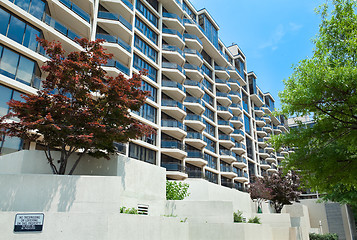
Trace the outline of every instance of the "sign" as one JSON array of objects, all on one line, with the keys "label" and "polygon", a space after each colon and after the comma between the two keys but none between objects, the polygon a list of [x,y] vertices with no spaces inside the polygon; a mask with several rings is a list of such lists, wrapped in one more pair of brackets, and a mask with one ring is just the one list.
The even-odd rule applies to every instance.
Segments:
[{"label": "sign", "polygon": [[15,219],[14,232],[38,231],[42,231],[44,219],[44,214],[40,213],[30,213],[28,214],[16,214]]}]

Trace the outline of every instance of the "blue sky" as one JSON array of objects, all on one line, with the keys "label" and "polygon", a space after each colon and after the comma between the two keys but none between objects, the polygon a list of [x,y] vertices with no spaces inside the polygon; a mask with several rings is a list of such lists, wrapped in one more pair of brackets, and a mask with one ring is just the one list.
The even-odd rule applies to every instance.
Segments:
[{"label": "blue sky", "polygon": [[320,21],[320,17],[313,10],[325,1],[318,0],[244,0],[190,0],[197,10],[204,8],[208,10],[221,28],[219,31],[219,38],[228,46],[234,42],[238,44],[245,54],[247,58],[247,70],[255,72],[258,77],[257,83],[264,92],[270,92],[276,100],[276,107],[280,109],[280,102],[278,96],[278,92],[284,89],[283,79],[287,79],[293,71],[292,66],[301,60],[311,56],[314,47],[311,41],[317,34]]}]

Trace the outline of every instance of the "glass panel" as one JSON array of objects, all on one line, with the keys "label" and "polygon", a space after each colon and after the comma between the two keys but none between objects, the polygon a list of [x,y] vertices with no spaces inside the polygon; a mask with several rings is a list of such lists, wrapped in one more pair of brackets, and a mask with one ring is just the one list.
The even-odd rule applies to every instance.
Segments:
[{"label": "glass panel", "polygon": [[9,25],[10,14],[4,10],[0,8],[0,34],[6,35],[7,31],[8,23]]},{"label": "glass panel", "polygon": [[7,36],[17,42],[21,44],[22,44],[23,37],[25,29],[26,24],[17,18],[13,16],[11,16],[8,33]]},{"label": "glass panel", "polygon": [[29,9],[30,4],[30,0],[15,0],[14,4],[15,4],[27,12]]},{"label": "glass panel", "polygon": [[0,64],[0,73],[9,77],[15,79],[16,71],[16,70],[18,63],[19,55],[16,53],[6,48],[4,48],[3,53]]},{"label": "glass panel", "polygon": [[0,85],[0,116],[3,116],[7,114],[9,109],[9,105],[8,107],[7,102],[9,102],[11,98],[12,92],[12,90],[4,86]]},{"label": "glass panel", "polygon": [[39,31],[28,25],[27,24],[26,28],[24,40],[23,45],[34,51],[38,50],[37,49],[38,43],[36,40],[36,34],[39,37],[41,37],[41,33]]},{"label": "glass panel", "polygon": [[34,70],[35,63],[32,61],[26,58],[21,56],[20,58],[16,80],[26,84],[29,85],[31,84],[32,77]]},{"label": "glass panel", "polygon": [[1,154],[6,154],[18,151],[19,150],[22,148],[22,140],[20,138],[14,137],[10,137],[6,136],[1,149]]},{"label": "glass panel", "polygon": [[41,0],[32,0],[32,1],[29,13],[39,19],[42,19],[45,9],[45,2],[44,2]]}]

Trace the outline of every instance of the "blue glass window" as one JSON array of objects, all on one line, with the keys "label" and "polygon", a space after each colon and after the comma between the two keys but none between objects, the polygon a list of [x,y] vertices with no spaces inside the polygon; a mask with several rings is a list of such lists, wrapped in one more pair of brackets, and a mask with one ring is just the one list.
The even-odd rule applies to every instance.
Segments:
[{"label": "blue glass window", "polygon": [[129,157],[136,159],[153,164],[156,164],[156,152],[152,150],[138,145],[133,143],[129,143]]},{"label": "blue glass window", "polygon": [[250,118],[245,114],[244,115],[244,122],[245,132],[249,134],[251,134],[250,122]]},{"label": "blue glass window", "polygon": [[212,72],[207,66],[203,64],[202,67],[203,72],[207,74],[210,78],[213,78],[212,75],[213,77]]},{"label": "blue glass window", "polygon": [[148,26],[142,21],[137,17],[135,21],[135,27],[147,37],[155,44],[157,45],[158,43],[158,35],[152,30],[151,30],[149,26]]},{"label": "blue glass window", "polygon": [[137,48],[148,57],[154,61],[155,62],[157,62],[157,56],[158,54],[156,50],[149,46],[146,42],[142,40],[139,36],[135,35],[134,38],[134,46]]},{"label": "blue glass window", "polygon": [[154,107],[150,105],[146,104],[144,104],[140,109],[139,111],[132,111],[139,116],[140,116],[152,122],[156,123],[157,115],[157,109]]},{"label": "blue glass window", "polygon": [[206,107],[205,109],[204,116],[213,121],[214,121],[214,112],[210,110],[210,109]]},{"label": "blue glass window", "polygon": [[134,53],[133,63],[133,67],[140,71],[146,69],[148,72],[147,78],[148,77],[154,81],[156,82],[157,78],[157,70],[146,62],[146,61],[141,58],[135,54]]},{"label": "blue glass window", "polygon": [[42,20],[45,10],[46,4],[44,1],[40,0],[11,0],[14,4],[18,6],[35,17]]},{"label": "blue glass window", "polygon": [[203,98],[204,101],[212,106],[214,106],[213,99],[209,94],[205,93],[204,97]]},{"label": "blue glass window", "polygon": [[204,29],[204,33],[206,36],[212,43],[217,49],[219,49],[218,38],[218,32],[217,30],[210,21],[204,14],[201,14],[199,17],[199,25]]},{"label": "blue glass window", "polygon": [[137,0],[136,9],[146,18],[156,27],[158,26],[158,19],[144,4],[139,0]]},{"label": "blue glass window", "polygon": [[10,14],[1,8],[0,9],[0,34],[6,35],[7,33],[8,23],[9,25]]},{"label": "blue glass window", "polygon": [[182,7],[184,11],[186,11],[187,14],[195,21],[196,21],[196,15],[194,13],[186,3],[184,0],[183,3]]},{"label": "blue glass window", "polygon": [[204,78],[202,83],[203,83],[204,86],[212,92],[213,92],[213,84],[206,79]]},{"label": "blue glass window", "polygon": [[206,127],[204,131],[209,134],[213,136],[214,138],[215,136],[215,127],[206,121],[204,119],[203,123],[207,126]]},{"label": "blue glass window", "polygon": [[207,166],[214,169],[217,169],[217,158],[205,153],[204,156],[204,158],[207,162],[208,163]]},{"label": "blue glass window", "polygon": [[24,22],[13,16],[12,16],[10,20],[8,33],[7,34],[8,37],[21,44],[22,42],[26,24]]},{"label": "blue glass window", "polygon": [[142,81],[142,90],[144,91],[148,91],[152,93],[148,96],[148,99],[153,100],[151,101],[157,102],[157,89],[145,81]]},{"label": "blue glass window", "polygon": [[0,116],[3,116],[7,114],[9,110],[9,107],[7,103],[12,99],[13,91],[13,90],[2,85],[0,85]]}]

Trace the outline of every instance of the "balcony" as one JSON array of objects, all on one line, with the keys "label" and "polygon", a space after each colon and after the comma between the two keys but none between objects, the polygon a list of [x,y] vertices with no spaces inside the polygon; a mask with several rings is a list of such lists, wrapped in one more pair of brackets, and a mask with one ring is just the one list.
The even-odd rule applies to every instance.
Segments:
[{"label": "balcony", "polygon": [[180,83],[183,83],[186,77],[185,78],[185,73],[180,65],[176,63],[166,62],[162,62],[162,70],[163,74],[167,76],[168,78],[173,79]]},{"label": "balcony", "polygon": [[218,125],[218,129],[223,132],[227,134],[229,134],[233,132],[234,130],[233,126],[228,120],[218,119],[217,123]]},{"label": "balcony", "polygon": [[186,170],[187,175],[188,173],[188,178],[202,178],[203,180],[204,176],[204,172],[203,174],[202,170]]},{"label": "balcony", "polygon": [[184,35],[184,39],[186,44],[189,48],[194,49],[200,52],[203,48],[201,40],[195,35],[191,34],[189,34],[185,33]]},{"label": "balcony", "polygon": [[237,156],[236,159],[237,160],[233,162],[233,165],[234,167],[243,168],[247,166],[247,160],[244,158],[240,156]]},{"label": "balcony", "polygon": [[239,142],[243,140],[245,135],[244,131],[243,131],[239,129],[235,129],[231,134],[232,137],[238,142]]},{"label": "balcony", "polygon": [[229,136],[230,135],[224,134],[219,134],[218,140],[219,138],[219,144],[224,147],[228,149],[229,149],[234,146],[234,139]]},{"label": "balcony", "polygon": [[186,60],[190,63],[194,65],[201,66],[202,66],[203,62],[203,58],[200,52],[195,49],[193,49],[185,48],[184,51]]},{"label": "balcony", "polygon": [[184,40],[183,42],[183,37],[181,33],[175,29],[163,28],[162,31],[162,36],[165,42],[166,42],[170,45],[178,46],[181,49],[183,49],[185,45]]},{"label": "balcony", "polygon": [[163,162],[161,163],[161,167],[167,168],[166,169],[166,176],[173,179],[178,180],[183,180],[187,178],[188,176],[185,172],[185,167],[181,165],[181,163]]},{"label": "balcony", "polygon": [[194,80],[200,82],[203,80],[204,76],[203,77],[203,72],[199,66],[191,64],[185,64],[184,67],[186,74],[191,80]]},{"label": "balcony", "polygon": [[235,80],[239,79],[240,75],[239,77],[239,74],[235,68],[236,67],[230,66],[226,69],[228,69],[230,76],[230,78]]},{"label": "balcony", "polygon": [[199,114],[199,115],[203,114],[205,110],[203,101],[201,99],[191,96],[187,96],[184,101],[184,104],[186,107],[187,108],[194,112]]},{"label": "balcony", "polygon": [[242,173],[242,171],[239,175],[238,173],[238,176],[234,178],[234,180],[239,182],[242,183],[248,182],[248,174],[245,172]]},{"label": "balcony", "polygon": [[259,107],[255,106],[254,109],[254,113],[255,111],[256,116],[261,117],[264,115],[264,112],[261,107]]},{"label": "balcony", "polygon": [[274,135],[278,135],[282,133],[281,129],[277,126],[273,126],[273,129]]},{"label": "balcony", "polygon": [[168,99],[162,99],[161,102],[162,107],[161,110],[170,116],[181,121],[185,118],[186,114],[186,112],[182,103],[174,100]]},{"label": "balcony", "polygon": [[215,73],[219,78],[224,79],[229,79],[230,75],[227,69],[223,67],[216,65],[215,68]]},{"label": "balcony", "polygon": [[230,78],[228,81],[233,91],[239,91],[240,87],[240,85],[239,81],[235,80],[237,79]]},{"label": "balcony", "polygon": [[217,114],[221,117],[225,119],[231,119],[233,117],[232,110],[227,107],[219,105],[217,105]]},{"label": "balcony", "polygon": [[203,149],[208,144],[203,140],[203,136],[202,133],[196,132],[187,132],[187,137],[186,135],[185,143],[187,143],[192,146],[198,149]]},{"label": "balcony", "polygon": [[164,154],[177,159],[182,160],[187,156],[187,153],[185,152],[183,143],[179,141],[173,140],[162,140],[161,143],[161,152]]},{"label": "balcony", "polygon": [[252,101],[253,101],[256,106],[260,107],[264,105],[264,101],[263,100],[259,94],[251,94],[250,97]]},{"label": "balcony", "polygon": [[108,32],[114,32],[112,33],[116,36],[120,36],[125,42],[130,42],[132,38],[132,27],[131,23],[126,20],[125,18],[118,14],[109,12],[99,11],[98,14],[98,25]]},{"label": "balcony", "polygon": [[269,134],[267,134],[264,138],[265,141],[269,141],[271,139],[271,135]]},{"label": "balcony", "polygon": [[258,137],[265,137],[267,134],[263,129],[262,127],[257,127],[256,130]]},{"label": "balcony", "polygon": [[268,115],[266,115],[261,118],[267,123],[271,123],[271,117]]},{"label": "balcony", "polygon": [[231,90],[230,85],[227,80],[223,79],[215,78],[216,88],[217,89],[222,92],[227,93],[225,92],[230,92]]},{"label": "balcony", "polygon": [[120,0],[116,1],[110,0],[101,0],[101,5],[103,5],[106,9],[111,10],[116,13],[118,13],[126,19],[133,19],[133,5],[131,2],[131,0]]},{"label": "balcony", "polygon": [[265,160],[261,160],[260,163],[260,167],[265,170],[270,168],[270,166]]},{"label": "balcony", "polygon": [[[107,64],[105,64],[103,69],[110,75],[113,76],[113,75],[116,76],[121,73],[123,73],[127,75],[128,76],[130,76],[130,69],[123,64],[113,59],[111,59],[107,61]],[[110,68],[106,68],[106,67],[110,67]],[[113,69],[109,69],[111,68],[115,68]]]},{"label": "balcony", "polygon": [[198,96],[200,98],[202,98],[204,95],[204,88],[203,84],[197,81],[192,80],[188,79],[186,79],[184,83],[185,89],[186,87],[187,92],[191,93],[191,95]]},{"label": "balcony", "polygon": [[183,20],[176,14],[167,12],[163,12],[162,15],[162,20],[165,25],[171,29],[175,29],[179,31],[179,32],[183,32],[185,29],[184,30]]},{"label": "balcony", "polygon": [[191,164],[199,167],[203,167],[203,166],[207,165],[207,162],[208,161],[204,160],[204,156],[202,152],[200,151],[187,151],[187,156],[185,160],[186,163],[190,163]]},{"label": "balcony", "polygon": [[239,143],[235,142],[235,144],[232,149],[233,152],[239,155],[240,155],[246,152],[246,147],[243,143]]},{"label": "balcony", "polygon": [[258,127],[262,127],[266,125],[266,123],[264,119],[260,117],[255,117],[256,123]]},{"label": "balcony", "polygon": [[163,6],[168,12],[173,13],[179,16],[182,16],[183,14],[182,3],[181,5],[180,1],[164,0],[159,1],[163,4]]},{"label": "balcony", "polygon": [[218,100],[220,104],[224,106],[228,106],[232,104],[231,98],[228,94],[228,93],[217,91],[216,92],[216,96],[217,102]]},{"label": "balcony", "polygon": [[243,118],[237,116],[233,116],[233,117],[230,121],[234,126],[237,130],[238,129],[243,126]]},{"label": "balcony", "polygon": [[264,159],[270,156],[270,154],[267,150],[263,149],[260,148],[259,151],[259,156],[260,158],[264,158]]},{"label": "balcony", "polygon": [[229,178],[233,178],[237,176],[237,174],[233,171],[233,167],[226,164],[222,164],[221,162],[220,167],[220,171],[222,176]]},{"label": "balcony", "polygon": [[200,39],[204,37],[204,31],[196,22],[191,19],[184,18],[183,21],[185,28],[189,35],[194,36],[196,36],[198,40],[197,40],[203,48],[203,43]]},{"label": "balcony", "polygon": [[264,104],[262,107],[262,111],[263,109],[266,114],[271,114],[272,112],[270,108],[267,104]]},{"label": "balcony", "polygon": [[162,47],[162,55],[170,62],[176,63],[181,66],[182,65],[184,64],[185,60],[185,56],[182,50],[176,46],[169,45],[165,44],[163,44]]},{"label": "balcony", "polygon": [[162,90],[165,94],[174,99],[177,99],[181,101],[186,97],[185,88],[179,83],[175,81],[167,80],[162,79]]},{"label": "balcony", "polygon": [[285,159],[285,156],[281,153],[277,152],[279,153],[276,153],[276,157],[278,161],[281,161]]},{"label": "balcony", "polygon": [[233,85],[231,82],[230,85],[232,89],[229,94],[230,94],[231,98],[236,102],[239,103],[237,102],[241,102],[241,93],[239,91],[233,90]]},{"label": "balcony", "polygon": [[187,134],[184,127],[183,123],[180,122],[176,120],[168,119],[162,119],[161,122],[162,129],[161,129],[163,133],[167,134],[175,138],[180,139],[182,140]]},{"label": "balcony", "polygon": [[225,161],[229,163],[231,163],[235,161],[236,159],[236,154],[231,151],[227,149],[224,149],[220,148],[219,150],[220,158]]},{"label": "balcony", "polygon": [[265,160],[269,163],[275,163],[276,161],[276,156],[274,154],[270,154],[270,156],[268,156]]},{"label": "balcony", "polygon": [[230,105],[230,109],[231,109],[233,114],[236,116],[241,115],[242,111],[242,106],[238,103],[233,103]]},{"label": "balcony", "polygon": [[272,126],[270,124],[266,124],[263,128],[263,130],[267,132],[267,133],[271,133],[272,131]]},{"label": "balcony", "polygon": [[285,126],[283,125],[278,125],[278,128],[283,132],[287,132],[287,130]]},{"label": "balcony", "polygon": [[259,147],[262,147],[263,148],[267,146],[267,145],[266,141],[262,138],[258,138],[258,143]]},{"label": "balcony", "polygon": [[195,129],[195,130],[200,132],[204,130],[205,128],[205,124],[203,124],[203,121],[202,116],[194,114],[187,114],[186,118],[185,119],[184,124],[189,127]]},{"label": "balcony", "polygon": [[274,148],[270,145],[269,145],[265,147],[265,149],[268,153],[272,153],[270,152],[274,151]]}]

